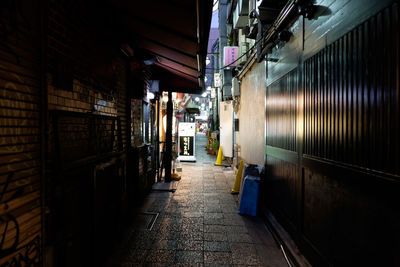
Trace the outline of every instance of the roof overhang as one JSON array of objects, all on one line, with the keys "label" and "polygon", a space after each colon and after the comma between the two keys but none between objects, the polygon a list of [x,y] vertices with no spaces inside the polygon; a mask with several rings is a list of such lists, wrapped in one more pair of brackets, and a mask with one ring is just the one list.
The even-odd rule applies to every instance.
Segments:
[{"label": "roof overhang", "polygon": [[167,91],[184,92],[192,92],[199,93],[204,86],[205,62],[207,51],[208,38],[211,21],[212,11],[212,0],[172,0],[168,1],[162,0],[132,1],[124,0],[111,0],[123,15],[122,20],[125,28],[131,37],[130,42],[136,47],[155,57],[155,69],[161,68],[168,71],[168,75],[162,75],[160,82],[160,89]]}]

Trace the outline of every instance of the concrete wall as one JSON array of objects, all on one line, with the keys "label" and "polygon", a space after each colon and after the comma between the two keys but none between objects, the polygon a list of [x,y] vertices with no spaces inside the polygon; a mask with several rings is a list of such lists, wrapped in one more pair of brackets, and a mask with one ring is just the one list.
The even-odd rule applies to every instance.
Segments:
[{"label": "concrete wall", "polygon": [[239,156],[247,163],[262,165],[264,165],[264,148],[265,138],[264,140],[265,132],[265,112],[266,72],[265,61],[259,64],[256,63],[248,73],[243,78],[241,82],[241,89],[240,106],[238,114],[239,118],[239,130],[237,142],[240,146],[240,152]]}]

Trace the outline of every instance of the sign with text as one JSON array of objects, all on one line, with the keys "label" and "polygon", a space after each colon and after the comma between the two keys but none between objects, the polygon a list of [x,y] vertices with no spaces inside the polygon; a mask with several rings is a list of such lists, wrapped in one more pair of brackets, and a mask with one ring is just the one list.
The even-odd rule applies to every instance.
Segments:
[{"label": "sign with text", "polygon": [[178,128],[179,126],[178,132],[179,136],[178,140],[179,144],[178,143],[179,153],[179,158],[177,158],[181,161],[196,161],[195,154],[195,132],[196,124],[194,123],[180,122]]},{"label": "sign with text", "polygon": [[214,73],[214,87],[220,87],[221,85],[221,77],[220,73]]},{"label": "sign with text", "polygon": [[193,136],[180,136],[180,156],[194,156],[193,152]]},{"label": "sign with text", "polygon": [[224,66],[231,66],[233,67],[237,65],[237,62],[234,62],[237,60],[238,56],[238,47],[236,46],[225,46],[224,49]]}]

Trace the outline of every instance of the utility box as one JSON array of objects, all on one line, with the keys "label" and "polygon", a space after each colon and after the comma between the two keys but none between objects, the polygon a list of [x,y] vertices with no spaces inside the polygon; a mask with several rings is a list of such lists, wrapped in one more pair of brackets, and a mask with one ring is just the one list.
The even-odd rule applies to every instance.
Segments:
[{"label": "utility box", "polygon": [[223,85],[227,85],[231,86],[232,82],[232,70],[230,69],[224,69],[223,72]]},{"label": "utility box", "polygon": [[224,69],[223,72],[223,84],[222,88],[223,94],[224,99],[232,97],[231,89],[232,87],[232,70],[230,69]]},{"label": "utility box", "polygon": [[231,93],[232,96],[240,96],[240,84],[237,78],[235,76],[232,80],[232,84]]}]

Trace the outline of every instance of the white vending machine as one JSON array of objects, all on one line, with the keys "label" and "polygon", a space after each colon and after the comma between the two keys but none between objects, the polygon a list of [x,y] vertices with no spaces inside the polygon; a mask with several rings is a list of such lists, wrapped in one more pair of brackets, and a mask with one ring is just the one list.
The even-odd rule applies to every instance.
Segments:
[{"label": "white vending machine", "polygon": [[179,161],[196,161],[195,154],[195,133],[196,125],[195,123],[181,122],[180,122],[178,126],[178,146],[179,152],[178,157]]}]

